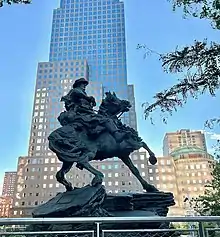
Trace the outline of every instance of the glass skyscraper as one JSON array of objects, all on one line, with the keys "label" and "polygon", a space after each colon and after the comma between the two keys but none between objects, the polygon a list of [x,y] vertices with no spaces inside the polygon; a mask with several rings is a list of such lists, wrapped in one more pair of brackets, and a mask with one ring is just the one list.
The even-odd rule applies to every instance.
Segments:
[{"label": "glass skyscraper", "polygon": [[53,16],[51,42],[50,45],[50,55],[49,60],[52,61],[75,60],[81,60],[85,59],[88,61],[89,69],[89,81],[97,81],[103,84],[105,91],[115,91],[118,96],[124,99],[128,97],[127,79],[126,56],[125,29],[124,8],[124,4],[118,0],[61,0],[60,8],[54,10]]}]

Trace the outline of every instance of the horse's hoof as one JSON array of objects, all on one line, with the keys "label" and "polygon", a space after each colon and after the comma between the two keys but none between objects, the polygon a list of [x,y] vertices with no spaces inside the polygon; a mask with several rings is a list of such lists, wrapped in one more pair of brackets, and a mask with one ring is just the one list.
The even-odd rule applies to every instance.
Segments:
[{"label": "horse's hoof", "polygon": [[150,164],[155,165],[157,162],[157,157],[156,159],[155,155],[150,155],[149,160]]}]

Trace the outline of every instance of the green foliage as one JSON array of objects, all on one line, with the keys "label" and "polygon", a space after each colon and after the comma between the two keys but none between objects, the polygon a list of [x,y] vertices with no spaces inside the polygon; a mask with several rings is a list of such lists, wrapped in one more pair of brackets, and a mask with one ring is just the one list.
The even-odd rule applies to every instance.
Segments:
[{"label": "green foliage", "polygon": [[29,4],[33,1],[31,0],[0,0],[0,7],[3,7],[4,4],[9,4],[10,5],[15,3],[18,4]]},{"label": "green foliage", "polygon": [[210,20],[214,28],[220,29],[220,1],[218,0],[167,0],[171,2],[172,2],[174,11],[177,7],[183,8],[183,9],[185,16],[191,15],[189,16],[197,17],[201,19],[206,19]]},{"label": "green foliage", "polygon": [[206,189],[204,195],[199,196],[196,200],[195,198],[194,206],[195,210],[201,215],[208,216],[206,215],[219,216],[220,214],[220,198],[219,200],[220,194],[220,163],[218,160],[214,165],[213,173],[212,174],[213,178],[210,182],[206,187]]}]

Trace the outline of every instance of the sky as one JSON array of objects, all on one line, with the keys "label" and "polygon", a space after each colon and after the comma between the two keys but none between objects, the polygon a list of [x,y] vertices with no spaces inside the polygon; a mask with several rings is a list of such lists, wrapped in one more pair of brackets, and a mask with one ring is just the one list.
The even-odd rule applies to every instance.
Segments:
[{"label": "sky", "polygon": [[[166,88],[174,84],[181,75],[169,75],[162,71],[161,64],[156,55],[150,55],[144,58],[144,52],[136,49],[138,44],[145,44],[150,48],[160,53],[170,52],[175,49],[177,45],[183,46],[192,44],[195,39],[200,40],[207,39],[218,41],[220,32],[212,29],[208,21],[189,18],[185,20],[182,16],[182,11],[173,12],[171,4],[165,0],[124,0],[125,6],[126,24],[127,60],[128,82],[135,85],[136,108],[138,120],[138,129],[141,136],[159,157],[162,153],[162,143],[163,137],[166,132],[187,128],[195,130],[204,130],[204,121],[214,117],[219,116],[219,96],[211,98],[207,95],[200,97],[199,100],[190,100],[185,107],[180,109],[169,118],[167,125],[161,121],[159,111],[154,115],[154,125],[152,125],[149,119],[145,120],[143,112],[142,103],[148,101],[153,103],[153,95],[157,92]],[[37,67],[37,63],[41,61],[48,61],[51,29],[52,15],[53,10],[59,6],[59,0],[33,0],[31,5],[6,5],[0,9],[1,34],[0,41],[0,104],[1,108],[0,125],[1,136],[0,137],[0,184],[5,171],[16,170],[18,156],[27,155],[30,131],[30,127]],[[216,128],[211,131],[207,131],[207,142],[210,153],[213,145],[216,139],[220,138],[220,129]]]}]

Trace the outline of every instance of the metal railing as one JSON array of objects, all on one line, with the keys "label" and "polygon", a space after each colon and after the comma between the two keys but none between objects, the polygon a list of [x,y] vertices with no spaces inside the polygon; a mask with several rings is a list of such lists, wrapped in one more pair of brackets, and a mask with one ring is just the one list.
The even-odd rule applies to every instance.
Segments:
[{"label": "metal railing", "polygon": [[[69,218],[4,218],[0,219],[0,236],[14,236],[18,237],[33,236],[42,236],[47,237],[51,236],[60,237],[169,237],[183,236],[202,237],[220,237],[220,216],[198,216],[194,217],[87,217],[81,218],[77,217]],[[29,226],[39,226],[43,227],[47,226],[46,230],[34,230],[32,231],[27,228]],[[130,226],[136,224],[143,224],[149,226],[146,228],[134,228]],[[84,226],[84,230],[71,229],[72,225]],[[186,228],[173,228],[178,222],[178,225],[185,224]],[[161,227],[152,229],[150,226],[156,223],[159,223]],[[170,223],[172,223],[172,227],[168,228]],[[47,229],[49,225],[54,227]],[[112,228],[113,226],[117,226],[117,228]]]}]

